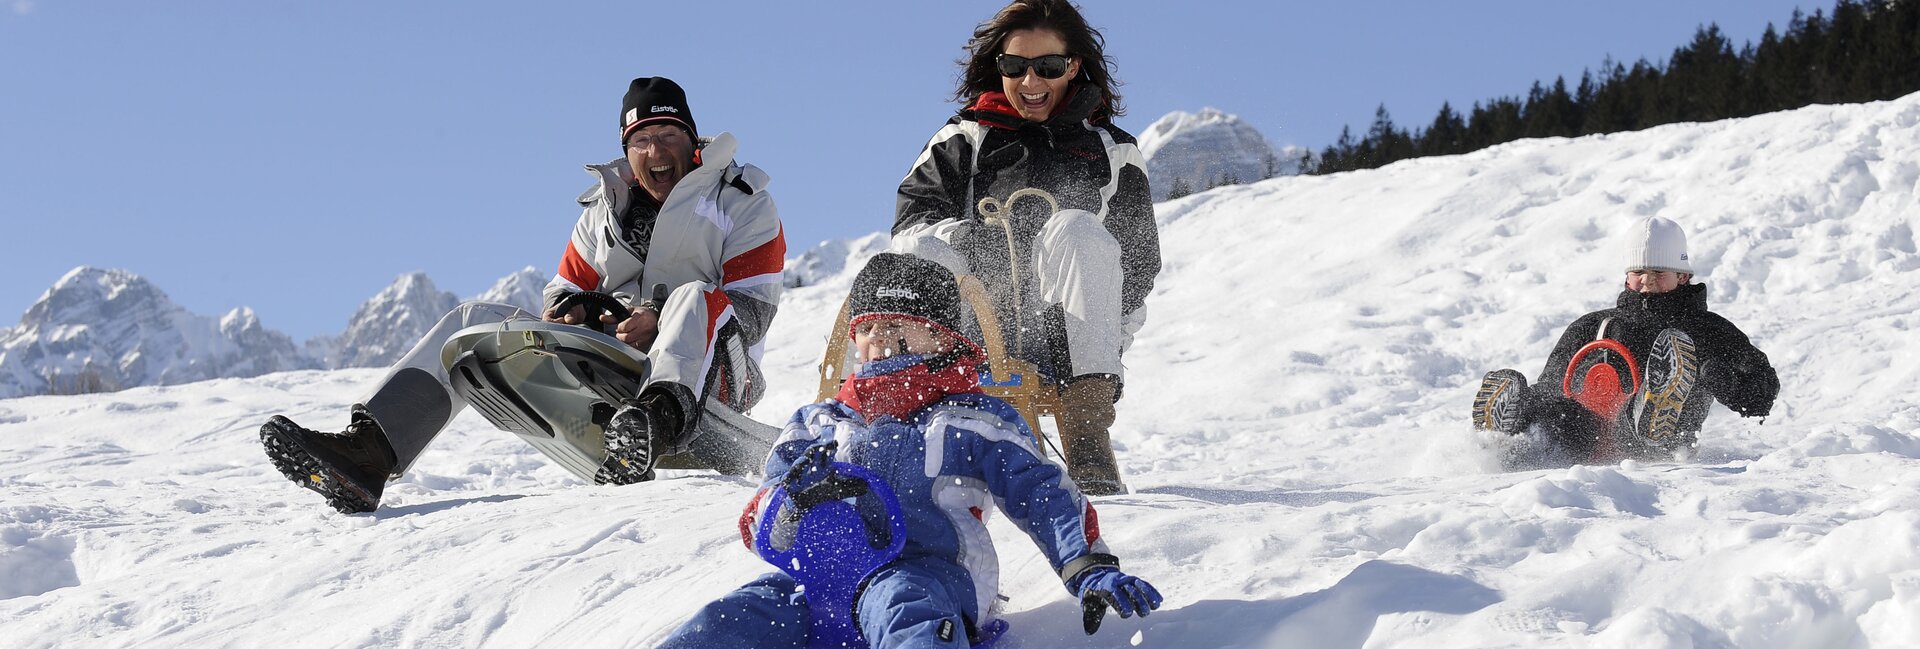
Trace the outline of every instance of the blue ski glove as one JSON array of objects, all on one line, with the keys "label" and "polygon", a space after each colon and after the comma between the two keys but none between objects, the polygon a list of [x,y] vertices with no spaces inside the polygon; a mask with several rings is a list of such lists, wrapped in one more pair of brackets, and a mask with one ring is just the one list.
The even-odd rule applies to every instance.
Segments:
[{"label": "blue ski glove", "polygon": [[1083,627],[1086,634],[1091,635],[1097,631],[1109,606],[1118,612],[1121,617],[1126,618],[1137,614],[1144,617],[1162,604],[1163,598],[1153,586],[1143,579],[1126,574],[1114,567],[1103,566],[1089,569],[1087,573],[1080,576],[1078,592],[1081,599],[1083,616]]}]

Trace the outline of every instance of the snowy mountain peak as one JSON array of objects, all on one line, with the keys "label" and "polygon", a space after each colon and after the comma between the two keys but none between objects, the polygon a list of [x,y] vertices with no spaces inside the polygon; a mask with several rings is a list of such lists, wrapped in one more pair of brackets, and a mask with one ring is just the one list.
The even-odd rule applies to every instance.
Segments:
[{"label": "snowy mountain peak", "polygon": [[[268,372],[297,369],[378,366],[389,364],[410,349],[431,325],[460,302],[453,294],[439,290],[423,271],[403,274],[358,308],[342,335],[317,337],[297,347],[286,334],[266,328],[252,307],[238,306],[220,316],[198,316],[175,304],[153,283],[127,270],[80,266],[63,275],[23,315],[17,328],[0,329],[0,398],[40,394],[109,391],[144,385],[160,385],[216,378],[249,377]],[[547,276],[530,266],[501,279],[475,299],[513,305],[529,311],[538,310]]]},{"label": "snowy mountain peak", "polygon": [[460,300],[452,293],[439,290],[423,271],[402,274],[391,284],[359,307],[350,319],[347,329],[338,337],[325,364],[331,368],[385,366],[394,362],[414,345],[422,335],[446,313],[459,304]]},{"label": "snowy mountain peak", "polygon": [[31,306],[21,320],[22,326],[30,323],[47,324],[58,322],[73,322],[86,311],[109,301],[124,303],[129,300],[136,300],[146,303],[157,299],[164,300],[165,296],[143,278],[124,270],[81,266],[66,273]]},{"label": "snowy mountain peak", "polygon": [[532,313],[539,313],[544,303],[542,291],[550,278],[544,273],[532,266],[527,266],[521,270],[498,280],[492,287],[475,298],[478,301],[501,303],[511,305]]},{"label": "snowy mountain peak", "polygon": [[395,282],[384,289],[374,299],[397,300],[415,299],[420,296],[433,294],[438,290],[425,272],[415,271],[400,275]]},{"label": "snowy mountain peak", "polygon": [[254,311],[249,307],[242,306],[234,309],[222,316],[219,320],[221,331],[240,331],[259,328],[260,324]]},{"label": "snowy mountain peak", "polygon": [[866,259],[879,252],[886,250],[891,239],[887,233],[875,233],[863,237],[825,241],[794,258],[785,261],[783,283],[788,288],[817,285],[826,279],[845,274],[850,265],[864,264]]},{"label": "snowy mountain peak", "polygon": [[1166,200],[1178,186],[1181,194],[1203,191],[1216,185],[1248,183],[1271,177],[1295,174],[1302,150],[1292,147],[1277,151],[1258,130],[1235,115],[1208,106],[1195,113],[1175,110],[1154,122],[1138,138],[1139,149],[1147,159],[1154,201]]},{"label": "snowy mountain peak", "polygon": [[285,335],[263,329],[251,309],[240,308],[218,318],[192,314],[174,303],[152,283],[129,271],[82,266],[64,275],[28,309],[16,327],[0,331],[0,397],[40,394],[109,391],[137,385],[174,384],[220,377],[247,377],[270,372],[313,367]]},{"label": "snowy mountain peak", "polygon": [[1235,115],[1230,114],[1213,107],[1204,107],[1199,112],[1173,111],[1157,120],[1139,135],[1138,142],[1143,155],[1151,157],[1174,136],[1186,131],[1219,125],[1232,129],[1251,129]]}]

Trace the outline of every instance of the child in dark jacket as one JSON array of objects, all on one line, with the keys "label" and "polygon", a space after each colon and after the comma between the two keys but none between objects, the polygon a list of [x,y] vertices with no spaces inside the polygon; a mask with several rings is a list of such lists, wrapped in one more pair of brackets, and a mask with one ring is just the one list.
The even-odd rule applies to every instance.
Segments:
[{"label": "child in dark jacket", "polygon": [[[1672,220],[1653,216],[1638,224],[1629,241],[1625,288],[1617,298],[1616,307],[1583,315],[1565,330],[1533,387],[1516,371],[1502,368],[1486,375],[1474,401],[1473,418],[1477,428],[1519,434],[1536,426],[1560,453],[1579,461],[1610,461],[1623,457],[1667,460],[1697,444],[1697,434],[1714,399],[1746,417],[1767,416],[1780,386],[1768,358],[1734,324],[1707,309],[1705,285],[1695,284],[1683,230]],[[1598,414],[1563,393],[1563,383],[1578,351],[1595,340],[1616,340],[1637,360],[1643,382],[1639,392],[1627,396],[1618,410]],[[1619,354],[1605,351],[1587,354],[1573,370],[1573,389],[1579,393],[1591,367]],[[1620,381],[1630,387],[1632,376]]]},{"label": "child in dark jacket", "polygon": [[[983,520],[991,502],[1026,532],[1089,614],[1089,634],[1106,606],[1127,617],[1157,609],[1162,598],[1148,582],[1123,573],[1102,540],[1093,508],[1059,466],[1041,456],[1020,414],[1005,402],[979,392],[978,377],[984,354],[977,343],[960,334],[960,296],[952,275],[942,265],[914,257],[883,252],[872,259],[856,278],[850,299],[850,336],[862,364],[831,400],[803,407],[791,418],[765,466],[766,481],[741,519],[741,532],[752,549],[764,517],[782,515],[767,510],[770,490],[784,485],[788,494],[807,491],[796,481],[819,473],[813,461],[826,457],[861,467],[884,480],[898,498],[905,525],[904,549],[865,579],[850,612],[866,642],[875,647],[969,647],[970,638],[994,622],[999,564]],[[772,572],[705,606],[663,643],[662,647],[805,647],[809,641],[809,601],[794,576]]]}]

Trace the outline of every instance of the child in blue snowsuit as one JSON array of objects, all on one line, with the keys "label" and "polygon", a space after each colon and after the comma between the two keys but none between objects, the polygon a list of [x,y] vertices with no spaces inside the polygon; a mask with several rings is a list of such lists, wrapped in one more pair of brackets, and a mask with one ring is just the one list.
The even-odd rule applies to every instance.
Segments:
[{"label": "child in blue snowsuit", "polygon": [[[885,253],[875,256],[856,278],[850,300],[850,333],[862,365],[831,400],[801,408],[788,423],[765,465],[766,482],[742,516],[741,531],[751,549],[771,490],[789,478],[790,469],[805,456],[831,453],[835,461],[859,465],[883,478],[897,495],[906,521],[905,547],[898,558],[874,571],[856,598],[853,612],[861,634],[872,647],[969,647],[970,637],[993,619],[999,563],[983,520],[991,502],[1037,543],[1071,594],[1082,598],[1090,634],[1107,606],[1127,617],[1157,609],[1162,599],[1148,582],[1121,572],[1102,539],[1093,508],[1059,466],[1042,457],[1016,409],[978,390],[978,374],[985,355],[977,344],[960,334],[960,297],[953,277],[943,266],[916,257]],[[793,577],[774,571],[703,607],[660,646],[677,648],[736,647],[805,647],[808,641],[809,603]]]}]

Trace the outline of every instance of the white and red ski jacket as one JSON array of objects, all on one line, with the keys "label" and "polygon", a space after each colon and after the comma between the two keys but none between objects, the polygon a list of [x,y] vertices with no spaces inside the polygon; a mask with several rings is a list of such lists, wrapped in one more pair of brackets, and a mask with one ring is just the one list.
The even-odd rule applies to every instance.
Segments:
[{"label": "white and red ski jacket", "polygon": [[[599,181],[578,198],[583,208],[554,278],[543,291],[549,307],[568,293],[588,290],[627,295],[635,301],[648,297],[651,286],[662,284],[675,292],[690,284],[702,284],[706,340],[665,340],[669,333],[663,326],[661,343],[672,354],[698,359],[712,351],[716,332],[731,320],[755,358],[780,301],[785,250],[783,228],[772,197],[765,190],[771,178],[757,167],[735,163],[736,139],[724,132],[706,143],[695,156],[699,165],[676,185],[660,208],[645,255],[637,254],[618,230],[619,219],[632,199],[634,177],[626,159],[586,167]],[[699,376],[670,377],[701,392]],[[687,336],[699,334],[697,326]]]}]

